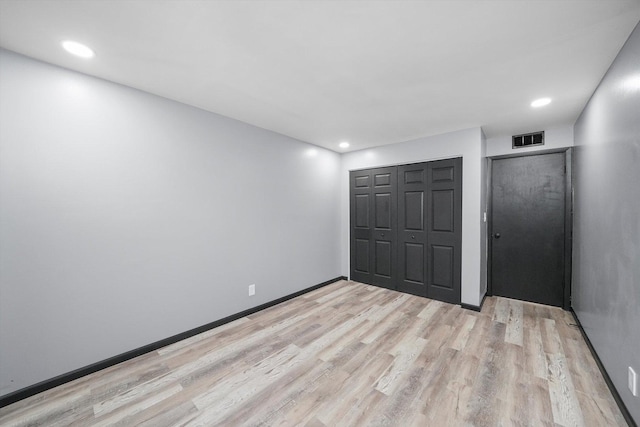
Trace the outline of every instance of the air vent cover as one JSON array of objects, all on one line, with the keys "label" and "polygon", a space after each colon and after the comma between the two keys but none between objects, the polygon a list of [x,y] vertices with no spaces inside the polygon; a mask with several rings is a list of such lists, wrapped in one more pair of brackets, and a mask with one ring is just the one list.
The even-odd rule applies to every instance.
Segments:
[{"label": "air vent cover", "polygon": [[512,136],[512,148],[521,148],[540,145],[544,145],[544,131],[526,134]]}]

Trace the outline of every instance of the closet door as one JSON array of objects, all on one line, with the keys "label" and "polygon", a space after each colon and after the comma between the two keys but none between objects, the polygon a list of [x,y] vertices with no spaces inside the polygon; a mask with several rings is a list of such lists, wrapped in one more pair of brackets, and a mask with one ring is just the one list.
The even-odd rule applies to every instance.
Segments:
[{"label": "closet door", "polygon": [[350,216],[351,276],[352,280],[375,285],[395,290],[396,261],[397,195],[397,167],[392,167],[360,171],[354,171],[350,173]]},{"label": "closet door", "polygon": [[461,301],[461,230],[462,196],[462,158],[451,159],[431,162],[427,163],[427,213],[426,217],[428,246],[427,253],[427,297],[459,305]]},{"label": "closet door", "polygon": [[357,281],[456,304],[461,302],[461,222],[462,200],[462,158],[350,172],[350,229],[351,279]]},{"label": "closet door", "polygon": [[391,289],[395,289],[396,265],[397,253],[397,167],[386,167],[372,170],[372,201],[373,223],[371,252],[373,256],[372,262],[373,270],[372,284]]},{"label": "closet door", "polygon": [[372,264],[371,241],[373,215],[371,211],[372,204],[371,200],[372,196],[372,177],[371,170],[355,171],[350,172],[350,276],[351,280],[369,284],[372,284]]},{"label": "closet door", "polygon": [[427,251],[426,212],[426,194],[427,163],[408,165],[398,167],[398,270],[397,287],[399,291],[427,297],[427,285],[426,276],[427,268],[426,255]]}]

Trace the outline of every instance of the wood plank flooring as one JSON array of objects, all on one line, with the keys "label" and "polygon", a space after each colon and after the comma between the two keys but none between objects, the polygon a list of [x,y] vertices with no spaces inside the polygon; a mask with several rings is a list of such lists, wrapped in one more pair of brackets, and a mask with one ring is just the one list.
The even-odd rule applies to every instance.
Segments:
[{"label": "wood plank flooring", "polygon": [[0,409],[0,426],[111,426],[245,426],[564,426],[622,426],[626,424],[570,314],[561,309],[501,298],[487,298],[481,314],[460,307],[353,282],[340,281],[279,305],[69,383]]}]

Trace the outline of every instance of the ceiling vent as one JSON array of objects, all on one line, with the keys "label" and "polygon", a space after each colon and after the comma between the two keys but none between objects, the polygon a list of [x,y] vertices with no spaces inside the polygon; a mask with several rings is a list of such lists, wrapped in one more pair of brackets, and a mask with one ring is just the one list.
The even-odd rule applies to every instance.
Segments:
[{"label": "ceiling vent", "polygon": [[521,148],[533,146],[544,145],[544,131],[526,134],[512,136],[512,148]]}]

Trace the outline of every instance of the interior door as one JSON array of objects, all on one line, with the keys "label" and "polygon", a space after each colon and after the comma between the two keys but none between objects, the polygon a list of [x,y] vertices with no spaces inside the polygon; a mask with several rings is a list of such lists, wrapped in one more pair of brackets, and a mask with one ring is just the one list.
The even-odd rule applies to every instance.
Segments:
[{"label": "interior door", "polygon": [[426,197],[427,163],[398,166],[398,275],[397,286],[399,291],[426,297],[427,293],[426,273],[427,269],[427,236],[425,223],[426,217]]},{"label": "interior door", "polygon": [[427,213],[426,218],[428,247],[426,260],[427,270],[427,294],[429,298],[456,304],[461,303],[461,278],[462,198],[462,158],[451,159],[429,162],[427,166]]},{"label": "interior door", "polygon": [[492,207],[491,278],[492,294],[555,306],[563,306],[565,286],[565,216],[566,190],[565,153],[552,153],[492,160],[492,188],[491,199]]}]

